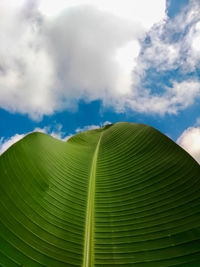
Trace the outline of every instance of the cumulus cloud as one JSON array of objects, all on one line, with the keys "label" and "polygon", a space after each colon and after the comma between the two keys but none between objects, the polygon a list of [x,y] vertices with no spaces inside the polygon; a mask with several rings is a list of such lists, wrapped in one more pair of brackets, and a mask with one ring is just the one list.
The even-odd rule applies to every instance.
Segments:
[{"label": "cumulus cloud", "polygon": [[36,119],[45,114],[50,114],[54,111],[56,95],[53,90],[54,74],[54,67],[51,59],[49,56],[44,44],[44,37],[42,34],[42,16],[38,13],[36,4],[32,1],[26,1],[25,3],[21,0],[14,4],[12,0],[2,0],[0,3],[0,15],[1,19],[0,26],[0,38],[1,42],[0,47],[0,107],[13,112],[28,113],[31,117]]},{"label": "cumulus cloud", "polygon": [[142,71],[150,67],[154,67],[159,71],[180,68],[182,72],[186,73],[193,71],[200,66],[200,53],[199,55],[200,47],[199,45],[200,41],[200,2],[197,0],[191,0],[189,4],[183,9],[181,13],[176,15],[173,19],[167,18],[160,23],[154,25],[151,29],[147,34],[147,38],[144,44],[142,55],[139,59],[140,63],[140,69],[142,64]]},{"label": "cumulus cloud", "polygon": [[188,107],[194,103],[196,99],[200,97],[200,82],[197,80],[188,80],[180,82],[172,81],[172,87],[165,86],[165,91],[162,95],[158,94],[151,94],[151,91],[146,89],[145,91],[141,92],[135,97],[130,97],[125,99],[126,106],[130,107],[130,108],[139,112],[146,113],[154,113],[154,114],[158,113],[162,115],[166,113],[171,114],[176,114],[180,111]]},{"label": "cumulus cloud", "polygon": [[196,159],[196,161],[200,163],[200,127],[189,127],[189,128],[185,130],[179,138],[178,137],[177,143],[184,148],[187,152],[191,154],[194,159]]},{"label": "cumulus cloud", "polygon": [[167,18],[165,11],[166,7],[166,0],[138,1],[127,0],[125,5],[124,0],[71,0],[67,1],[61,0],[56,1],[42,0],[38,1],[28,0],[19,0],[14,3],[10,0],[0,0],[0,37],[1,41],[0,48],[0,107],[9,111],[27,114],[35,120],[41,119],[43,115],[50,115],[56,111],[65,109],[76,110],[79,99],[83,99],[89,102],[98,99],[102,100],[104,105],[113,106],[117,112],[125,112],[127,108],[141,112],[149,112],[161,114],[170,113],[176,113],[192,104],[199,95],[199,81],[190,79],[179,81],[171,81],[172,86],[165,86],[161,84],[162,93],[156,94],[144,82],[148,69],[154,67],[156,72],[180,68],[182,72],[186,73],[197,70],[200,60],[199,46],[200,30],[199,13],[200,3],[196,0],[192,0],[182,13],[172,19]]},{"label": "cumulus cloud", "polygon": [[[114,98],[130,90],[131,82],[131,75],[133,60],[139,53],[139,45],[137,40],[143,31],[142,27],[139,23],[131,22],[119,18],[111,14],[103,12],[93,7],[83,6],[67,9],[67,10],[47,25],[47,33],[51,40],[49,44],[49,50],[56,64],[57,74],[57,86],[63,99],[70,99],[83,98],[91,100],[100,98],[106,101],[107,99]],[[125,55],[127,48],[129,52],[127,56]]]},{"label": "cumulus cloud", "polygon": [[[1,40],[0,49],[0,107],[13,112],[27,113],[34,119],[40,119],[43,114],[48,115],[59,109],[75,109],[78,99],[83,98],[89,101],[96,99],[101,99],[112,104],[119,95],[129,92],[132,79],[131,74],[134,63],[134,59],[138,56],[140,48],[138,39],[155,23],[165,16],[165,0],[152,0],[151,4],[143,0],[136,4],[129,0],[125,6],[123,0],[115,1],[111,0],[105,1],[56,1],[56,6],[60,8],[54,16],[50,16],[56,8],[52,1],[42,1],[21,0],[14,4],[12,0],[2,0],[0,6],[1,21],[0,26],[0,36]],[[151,5],[154,14],[147,12],[147,8],[143,9],[144,5]]]},{"label": "cumulus cloud", "polygon": [[[167,18],[159,23],[155,24],[146,35],[146,38],[142,41],[143,45],[141,49],[141,53],[137,59],[137,63],[136,67],[133,71],[133,76],[135,81],[139,81],[135,91],[135,96],[127,97],[130,107],[141,112],[149,112],[163,114],[167,113],[171,114],[175,114],[179,111],[188,107],[194,103],[200,96],[200,82],[197,73],[200,68],[200,55],[199,51],[200,47],[200,1],[192,0],[182,11],[182,12],[173,18]],[[153,91],[152,84],[148,83],[148,70],[153,70],[150,82],[155,78],[164,75],[169,75],[169,71],[174,71],[171,80],[168,82],[172,85],[166,86],[161,80],[157,85],[159,88],[157,92]],[[177,72],[179,76],[176,81]]]}]

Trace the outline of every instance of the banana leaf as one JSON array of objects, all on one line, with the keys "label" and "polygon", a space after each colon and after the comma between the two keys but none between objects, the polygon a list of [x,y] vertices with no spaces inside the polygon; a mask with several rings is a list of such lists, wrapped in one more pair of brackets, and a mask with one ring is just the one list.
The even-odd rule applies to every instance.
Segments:
[{"label": "banana leaf", "polygon": [[69,266],[80,266],[84,267],[101,266],[115,267],[120,266],[200,266],[200,165],[186,152],[169,138],[157,130],[144,124],[122,123],[115,123],[99,129],[82,132],[72,137],[66,142],[61,141],[42,133],[31,133],[8,149],[0,158],[0,266],[12,267],[17,266],[35,267],[44,266],[52,267]]}]

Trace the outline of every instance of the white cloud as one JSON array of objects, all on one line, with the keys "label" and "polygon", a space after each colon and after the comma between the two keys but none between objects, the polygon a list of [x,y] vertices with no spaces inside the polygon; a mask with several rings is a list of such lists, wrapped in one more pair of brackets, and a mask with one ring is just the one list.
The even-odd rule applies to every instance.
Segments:
[{"label": "white cloud", "polygon": [[[154,0],[150,1],[144,0],[137,1],[127,0],[125,5],[124,0],[60,0],[56,1],[50,0],[20,0],[14,4],[12,0],[1,0],[0,7],[0,15],[1,19],[0,28],[0,107],[13,112],[25,113],[34,119],[41,119],[44,114],[49,115],[59,110],[65,109],[76,110],[79,99],[83,99],[89,102],[98,99],[102,100],[104,105],[113,106],[117,112],[123,112],[128,108],[140,112],[157,113],[162,115],[166,113],[175,113],[191,105],[199,95],[199,80],[184,80],[180,82],[172,81],[172,88],[161,85],[162,93],[154,93],[143,81],[149,68],[154,67],[156,72],[180,68],[186,74],[200,65],[199,41],[200,37],[200,16],[198,12],[200,5],[198,1],[192,0],[182,13],[171,20],[165,14],[166,0]],[[149,36],[151,41],[148,45],[143,42],[145,35]],[[174,42],[173,35],[182,36]]]},{"label": "white cloud", "polygon": [[[127,63],[128,60],[126,54],[120,58],[118,52],[129,44],[133,47],[129,57],[133,60],[138,55],[139,51],[138,46],[136,42],[142,30],[142,26],[130,23],[119,18],[90,7],[75,7],[74,10],[67,10],[58,17],[53,20],[53,22],[48,24],[46,30],[51,40],[49,44],[49,52],[52,56],[56,65],[58,79],[57,84],[61,97],[66,100],[83,98],[91,100],[100,98],[107,102],[110,98],[114,98],[128,90],[131,84],[131,73],[133,64]],[[53,42],[56,38],[57,42]],[[129,47],[126,48],[130,51]]]},{"label": "white cloud", "polygon": [[[146,29],[149,29],[155,22],[159,21],[161,17],[165,16],[165,9],[166,5],[165,1],[152,0],[151,2],[144,0],[140,0],[137,4],[131,0],[126,0],[126,3],[122,0],[117,0],[119,1],[113,0],[67,0],[69,1],[61,0],[57,0],[56,2],[47,0],[41,0],[40,2],[39,9],[41,13],[49,17],[54,17],[59,15],[63,10],[74,7],[79,7],[84,5],[92,7],[97,9],[105,13],[109,13],[127,20],[140,22]],[[148,11],[151,10],[151,12]]]},{"label": "white cloud", "polygon": [[[147,38],[145,42],[143,42],[143,47],[140,56],[136,59],[137,64],[135,69],[133,71],[134,80],[138,82],[134,88],[134,94],[126,97],[126,101],[131,108],[140,112],[166,114],[164,113],[174,114],[192,105],[200,96],[200,83],[198,75],[192,77],[188,74],[200,68],[200,55],[199,51],[200,43],[200,1],[193,0],[184,8],[181,13],[174,17],[173,19],[167,18],[159,23],[154,25],[147,34]],[[148,89],[148,83],[144,82],[149,69],[153,69],[153,74],[155,77],[162,76],[162,72],[168,71],[175,71],[179,70],[182,80],[177,81],[175,80],[171,80],[172,86],[166,86],[163,81],[157,84],[161,88],[155,93],[150,86]],[[155,78],[151,77],[151,81]]]},{"label": "white cloud", "polygon": [[54,67],[51,59],[48,54],[44,44],[44,37],[41,33],[42,19],[41,15],[37,12],[37,6],[33,4],[34,2],[28,1],[24,6],[23,1],[19,1],[19,5],[13,5],[13,1],[9,0],[2,0],[0,4],[0,15],[1,19],[0,28],[0,38],[1,42],[0,47],[0,107],[13,112],[27,113],[32,117],[36,119],[45,114],[51,114],[55,108],[55,102],[56,96],[53,90],[54,74]]},{"label": "white cloud", "polygon": [[200,127],[189,127],[189,128],[185,130],[179,138],[178,137],[177,143],[185,149],[188,153],[192,155],[195,160],[200,163]]},{"label": "white cloud", "polygon": [[[76,108],[77,101],[81,98],[91,101],[95,99],[102,99],[104,104],[113,105],[120,96],[129,93],[132,80],[132,71],[135,65],[135,60],[140,52],[139,38],[157,22],[165,16],[165,0],[152,0],[151,2],[144,0],[137,2],[127,0],[126,4],[121,0],[116,1],[108,0],[56,1],[56,6],[54,1],[34,1],[30,0],[20,1],[14,5],[12,0],[2,0],[0,12],[1,19],[0,30],[0,107],[13,112],[27,113],[34,119],[39,119],[45,114],[52,114],[55,110]],[[152,13],[147,9],[151,7]]]},{"label": "white cloud", "polygon": [[132,96],[125,99],[126,106],[130,107],[130,108],[139,112],[146,113],[158,113],[162,115],[166,113],[171,114],[176,114],[180,111],[188,107],[193,104],[196,98],[200,96],[200,82],[196,80],[188,80],[181,82],[172,82],[172,87],[165,87],[165,91],[162,95],[156,94],[151,94],[150,90],[143,91],[138,93],[137,97]]},{"label": "white cloud", "polygon": [[142,56],[138,59],[140,62],[140,67],[143,71],[150,67],[155,67],[158,71],[167,70],[173,70],[179,68],[185,73],[190,72],[195,70],[195,68],[200,67],[200,53],[199,55],[200,47],[199,45],[200,41],[200,2],[197,0],[191,0],[189,4],[183,9],[181,13],[174,17],[173,19],[167,18],[160,23],[155,25],[147,34],[149,42],[146,46],[142,52]]}]

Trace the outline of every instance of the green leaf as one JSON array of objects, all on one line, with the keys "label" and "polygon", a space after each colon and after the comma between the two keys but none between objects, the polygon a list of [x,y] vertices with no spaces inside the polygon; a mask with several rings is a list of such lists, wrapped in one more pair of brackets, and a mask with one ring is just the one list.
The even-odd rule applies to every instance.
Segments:
[{"label": "green leaf", "polygon": [[118,123],[95,130],[88,131],[75,135],[66,142],[62,142],[42,133],[32,133],[14,145],[0,157],[0,266],[25,266],[29,267],[38,266],[58,267],[63,266],[143,266],[190,266],[190,264],[200,264],[200,166],[192,157],[170,139],[155,129],[144,124]]}]

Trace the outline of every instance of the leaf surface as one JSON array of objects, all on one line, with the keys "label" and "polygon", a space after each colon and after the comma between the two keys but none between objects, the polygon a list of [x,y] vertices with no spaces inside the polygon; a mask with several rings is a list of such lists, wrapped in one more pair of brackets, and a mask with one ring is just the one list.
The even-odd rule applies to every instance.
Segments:
[{"label": "leaf surface", "polygon": [[96,130],[88,131],[75,135],[66,142],[59,141],[47,135],[39,133],[30,134],[14,145],[0,157],[0,265],[5,266],[81,266],[85,267],[96,266],[170,266],[194,264],[200,264],[200,166],[190,155],[167,137],[155,129],[144,124],[118,123]]}]

